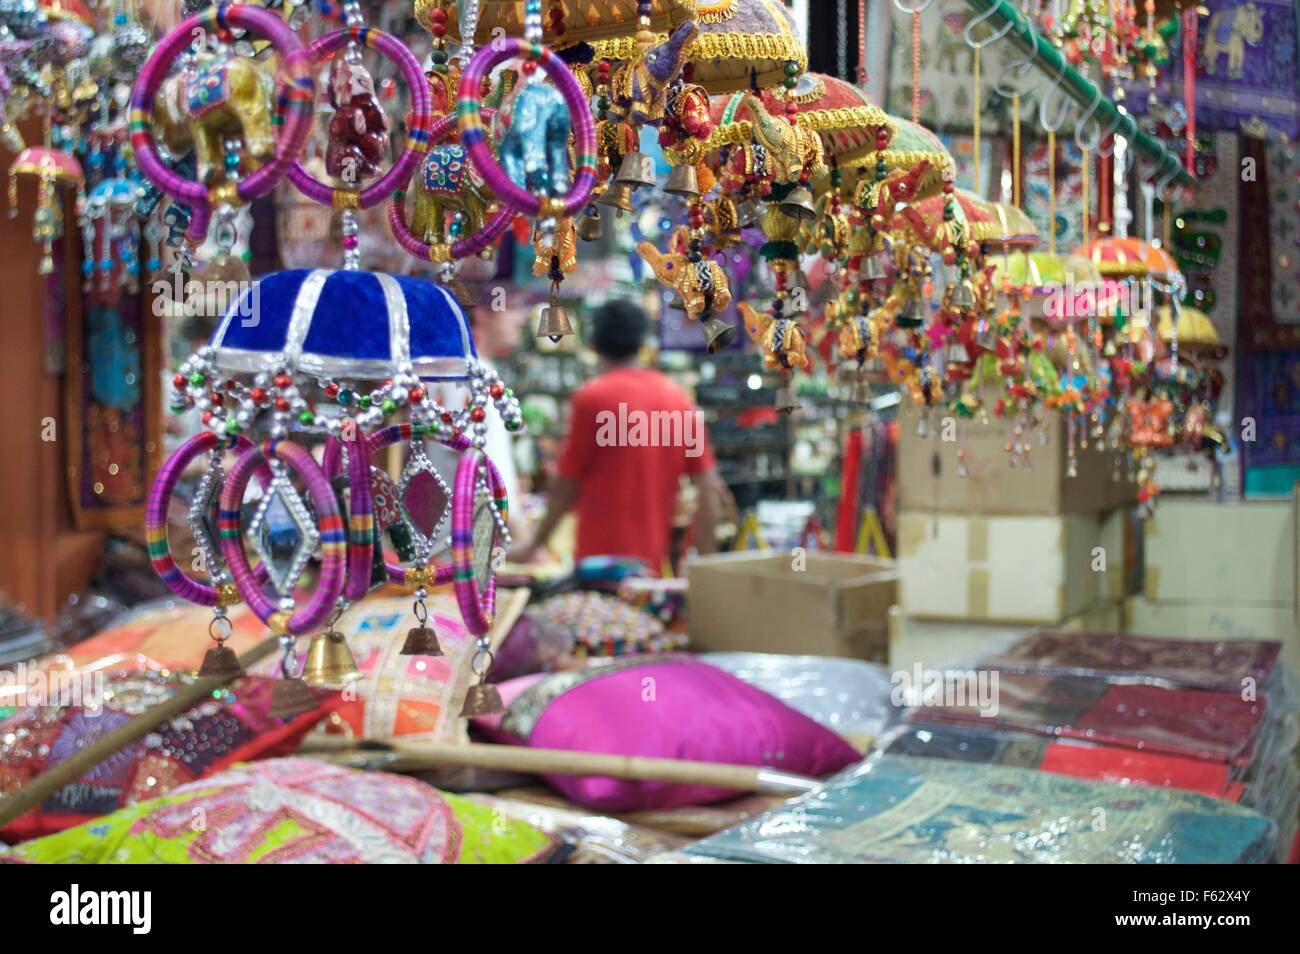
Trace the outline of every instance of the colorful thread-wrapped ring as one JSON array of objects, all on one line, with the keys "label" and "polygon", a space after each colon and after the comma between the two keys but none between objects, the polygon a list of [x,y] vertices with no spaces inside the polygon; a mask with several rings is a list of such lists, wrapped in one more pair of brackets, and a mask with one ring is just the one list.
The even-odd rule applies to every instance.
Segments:
[{"label": "colorful thread-wrapped ring", "polygon": [[143,67],[131,94],[129,129],[136,163],[142,173],[164,193],[179,203],[189,206],[193,214],[186,236],[196,243],[205,237],[211,217],[214,196],[206,184],[181,177],[159,156],[152,132],[155,99],[167,76],[172,61],[194,42],[195,37],[210,33],[225,35],[238,28],[268,40],[279,55],[278,121],[281,128],[276,140],[274,158],[234,184],[233,194],[246,203],[269,193],[288,172],[301,153],[311,129],[316,90],[307,49],[293,31],[276,14],[257,6],[223,4],[186,19],[164,37]]},{"label": "colorful thread-wrapped ring", "polygon": [[[240,456],[225,481],[220,501],[219,528],[222,550],[236,586],[252,610],[278,635],[300,635],[319,627],[334,608],[343,590],[346,573],[344,524],[333,490],[309,451],[286,440],[272,440],[250,447]],[[304,481],[314,514],[322,554],[317,589],[305,608],[291,612],[282,610],[276,601],[268,597],[256,580],[243,546],[240,522],[243,496],[252,473],[271,459],[279,461]]]},{"label": "colorful thread-wrapped ring", "polygon": [[[458,93],[458,121],[462,142],[480,175],[491,190],[503,203],[520,214],[533,218],[541,216],[572,217],[587,205],[596,181],[597,149],[595,125],[587,99],[567,65],[547,47],[506,36],[480,49],[463,71]],[[573,126],[576,149],[576,166],[571,188],[563,199],[544,198],[522,188],[510,179],[492,154],[483,120],[481,98],[482,81],[497,65],[515,58],[536,63],[555,85],[567,104]]]},{"label": "colorful thread-wrapped ring", "polygon": [[289,171],[289,179],[302,194],[317,202],[337,208],[353,208],[368,209],[379,204],[407,181],[429,147],[432,118],[432,99],[427,81],[416,58],[400,40],[385,32],[362,26],[353,26],[321,36],[307,48],[310,63],[318,64],[351,41],[375,50],[396,65],[411,92],[411,108],[407,120],[408,127],[405,147],[388,171],[360,191],[331,187],[317,179],[296,159]]},{"label": "colorful thread-wrapped ring", "polygon": [[[171,552],[167,534],[169,506],[178,482],[192,462],[203,455],[221,449],[233,449],[242,452],[253,446],[247,437],[220,438],[214,432],[204,431],[188,439],[163,464],[151,488],[146,511],[146,533],[151,563],[163,582],[178,596],[197,605],[214,606],[219,603],[221,595],[216,587],[196,580],[186,574],[176,562]],[[264,462],[257,472],[264,488],[269,482],[272,474]],[[254,575],[259,585],[267,579],[266,567],[259,565]],[[209,570],[215,578],[218,568],[209,566]],[[217,540],[211,540],[214,551],[219,545]]]}]

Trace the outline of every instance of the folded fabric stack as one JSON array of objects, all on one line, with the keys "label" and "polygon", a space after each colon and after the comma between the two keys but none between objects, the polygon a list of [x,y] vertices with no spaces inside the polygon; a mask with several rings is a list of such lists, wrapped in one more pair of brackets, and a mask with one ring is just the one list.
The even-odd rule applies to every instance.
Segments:
[{"label": "folded fabric stack", "polygon": [[1221,800],[1169,788],[1124,786],[1083,781],[1029,769],[884,754],[848,769],[814,792],[791,801],[770,813],[686,847],[686,856],[761,863],[1249,863],[1269,860],[1273,852],[1276,832],[1272,822],[1255,811]]},{"label": "folded fabric stack", "polygon": [[1254,641],[1213,642],[1102,634],[1037,633],[974,661],[974,674],[997,674],[995,706],[982,699],[946,697],[939,689],[953,681],[936,683],[936,693],[904,715],[904,725],[879,743],[880,750],[896,755],[923,756],[1041,769],[1082,779],[1186,789],[1252,807],[1275,821],[1278,835],[1272,854],[1282,861],[1294,839],[1300,784],[1294,757],[1297,739],[1296,694],[1278,658],[1278,643]]}]

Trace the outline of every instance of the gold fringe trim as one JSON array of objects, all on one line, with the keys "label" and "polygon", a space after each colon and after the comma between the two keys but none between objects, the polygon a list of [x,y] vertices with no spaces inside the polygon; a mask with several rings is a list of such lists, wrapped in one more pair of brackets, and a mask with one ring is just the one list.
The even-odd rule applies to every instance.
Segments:
[{"label": "gold fringe trim", "polygon": [[[781,77],[784,78],[784,63],[790,61],[798,62],[801,72],[807,68],[807,54],[798,38],[787,34],[702,33],[692,44],[687,55],[688,61],[697,64],[696,82],[707,87],[708,83],[701,83],[698,68],[706,60],[743,60],[754,61],[762,59],[779,60],[782,66]],[[640,53],[635,37],[618,37],[593,42],[594,60],[626,61],[634,58]],[[655,45],[664,42],[668,34],[658,32],[654,38]]]},{"label": "gold fringe trim", "polygon": [[737,0],[722,0],[722,2],[712,3],[702,2],[697,7],[696,18],[700,24],[715,24],[728,21],[733,17],[737,9]]},{"label": "gold fringe trim", "polygon": [[[594,28],[588,27],[583,19],[584,11],[567,9],[574,5],[571,0],[566,5],[566,39],[576,42],[598,40],[637,29],[636,0],[624,0],[625,12],[622,19],[605,22]],[[510,35],[522,35],[522,3],[517,0],[480,0],[480,13],[476,43],[481,46],[492,40],[492,30],[499,26]],[[655,0],[651,21],[652,27],[672,29],[697,16],[697,0]],[[446,39],[454,43],[460,42],[458,5],[456,0],[443,0],[448,12]],[[420,26],[429,32],[431,25],[429,14],[440,0],[414,0],[414,15]],[[546,29],[544,42],[553,43],[555,38]]]},{"label": "gold fringe trim", "polygon": [[892,138],[894,129],[889,123],[883,110],[866,106],[860,107],[843,107],[821,110],[814,110],[798,113],[800,125],[819,132],[847,131],[865,126],[888,127]]}]

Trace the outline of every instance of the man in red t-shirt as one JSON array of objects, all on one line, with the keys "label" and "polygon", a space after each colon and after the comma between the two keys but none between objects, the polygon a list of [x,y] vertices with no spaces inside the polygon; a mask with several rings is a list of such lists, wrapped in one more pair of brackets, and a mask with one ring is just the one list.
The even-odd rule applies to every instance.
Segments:
[{"label": "man in red t-shirt", "polygon": [[666,375],[637,365],[637,355],[650,325],[643,309],[628,301],[612,301],[595,311],[591,344],[601,360],[603,373],[580,388],[571,398],[568,432],[558,463],[558,475],[549,494],[547,513],[520,558],[526,561],[536,555],[565,513],[574,508],[577,518],[576,560],[591,556],[617,556],[639,558],[655,573],[661,572],[669,555],[674,507],[682,475],[689,476],[697,491],[696,546],[703,553],[714,552],[717,497],[715,463],[702,414],[685,392]]}]

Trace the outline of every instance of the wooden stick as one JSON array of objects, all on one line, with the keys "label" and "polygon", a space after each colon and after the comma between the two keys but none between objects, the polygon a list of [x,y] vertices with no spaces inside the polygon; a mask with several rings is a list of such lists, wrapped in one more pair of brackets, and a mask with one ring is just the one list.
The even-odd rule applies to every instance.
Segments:
[{"label": "wooden stick", "polygon": [[493,744],[360,740],[331,736],[320,736],[305,740],[300,751],[335,762],[369,764],[391,771],[420,771],[450,765],[539,774],[587,775],[637,780],[650,780],[774,794],[790,794],[812,790],[819,781],[770,767],[660,758],[653,758]]},{"label": "wooden stick", "polygon": [[[0,800],[0,829],[37,806],[46,798],[133,742],[143,737],[161,724],[184,713],[234,679],[228,678],[202,678],[176,692],[171,698],[147,710],[33,779],[14,794]],[[248,669],[277,650],[280,640],[273,636],[256,645],[239,657],[241,667]]]}]

